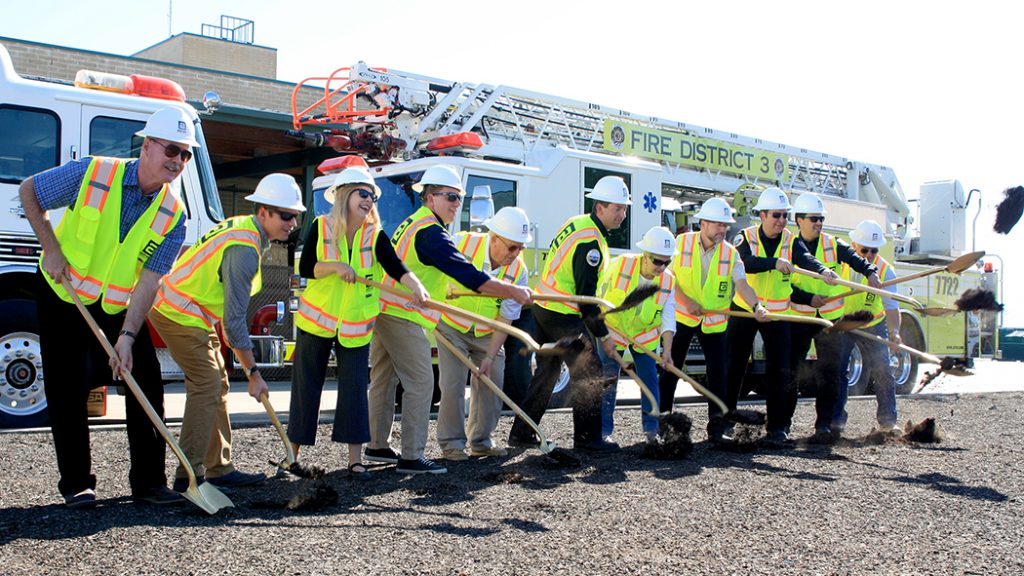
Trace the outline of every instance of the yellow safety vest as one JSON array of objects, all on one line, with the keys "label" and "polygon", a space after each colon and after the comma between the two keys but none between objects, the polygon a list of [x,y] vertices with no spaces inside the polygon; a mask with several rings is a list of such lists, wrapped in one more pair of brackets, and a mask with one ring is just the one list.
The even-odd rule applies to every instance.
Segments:
[{"label": "yellow safety vest", "polygon": [[[846,312],[850,313],[862,310],[867,310],[872,313],[873,319],[866,327],[871,327],[881,322],[885,317],[884,298],[867,292],[858,292],[846,298]],[[877,253],[871,263],[878,269],[877,275],[881,279],[885,279],[890,264]],[[867,278],[853,272],[849,265],[844,263],[844,272],[847,278],[854,278],[855,273],[859,278],[859,282],[864,285],[868,285]]]},{"label": "yellow safety vest", "polygon": [[[131,294],[146,262],[183,216],[183,204],[165,183],[149,206],[132,226],[122,243],[119,239],[123,176],[127,160],[94,156],[87,169],[73,209],[66,211],[55,233],[68,264],[72,287],[85,304],[95,303],[102,295],[102,309],[109,314],[115,314],[126,309]],[[44,270],[44,277],[56,294],[67,303],[73,301],[62,285],[55,282]]]},{"label": "yellow safety vest", "polygon": [[[818,261],[844,279],[843,264],[838,259],[836,240],[831,234],[821,233],[817,246],[815,256]],[[792,280],[792,285],[812,294],[816,294],[826,298],[844,292],[847,288],[839,285],[830,286],[821,280],[797,274]],[[806,316],[814,316],[818,313],[823,319],[833,320],[842,317],[845,309],[844,298],[826,304],[819,309],[807,305],[792,303],[791,308],[796,314]],[[794,236],[794,241],[800,236]]]},{"label": "yellow safety vest", "polygon": [[[221,264],[225,251],[229,247],[238,245],[251,247],[260,258],[261,254],[261,238],[252,215],[226,219],[203,236],[178,259],[169,274],[162,279],[154,305],[155,309],[169,319],[181,325],[212,330],[224,314],[224,289],[220,273]],[[250,295],[258,293],[262,287],[261,266],[253,279]]]},{"label": "yellow safety vest", "polygon": [[[347,283],[334,273],[322,278],[310,279],[301,295],[295,320],[296,326],[308,333],[323,337],[337,337],[340,344],[347,348],[354,348],[369,344],[380,307],[380,294],[377,288],[357,283]],[[352,243],[359,249],[349,251],[347,238],[343,235],[334,242],[328,241],[334,236],[327,216],[320,216],[313,222],[318,228],[318,237],[316,249],[317,262],[344,262],[353,268],[357,276],[379,282],[383,277],[383,271],[374,258],[374,248],[377,236],[383,231],[367,219],[356,233]]]},{"label": "yellow safety vest", "polygon": [[[674,279],[673,274],[668,270],[664,270],[654,281],[660,288],[654,298],[648,298],[638,307],[619,313],[609,315],[606,319],[606,323],[617,331],[629,336],[645,349],[653,351],[658,347],[663,310],[673,293]],[[603,297],[616,306],[620,305],[628,294],[641,285],[641,269],[643,255],[627,254],[612,259],[608,267],[609,275],[604,279]],[[629,343],[616,333],[612,335],[618,348],[625,348]]]},{"label": "yellow safety vest", "polygon": [[[677,244],[680,248],[680,254],[673,262],[672,272],[676,280],[675,292],[676,320],[690,327],[702,324],[701,328],[704,333],[716,333],[724,331],[727,326],[728,317],[723,314],[714,314],[713,311],[723,311],[729,308],[733,290],[732,275],[737,255],[733,246],[723,241],[715,247],[711,261],[718,263],[707,272],[706,281],[701,285],[702,271],[702,260],[699,253],[699,232],[691,232],[678,235]],[[692,315],[687,312],[680,296],[680,292],[697,302],[706,313],[701,317]]]},{"label": "yellow safety vest", "polygon": [[[391,239],[398,256],[419,279],[432,299],[443,301],[446,295],[448,277],[440,269],[421,263],[415,248],[415,239],[418,233],[433,225],[445,230],[437,216],[427,206],[421,206],[397,228]],[[382,292],[380,296],[381,313],[405,319],[418,324],[428,330],[434,330],[440,318],[439,312],[429,308],[413,310],[406,306],[411,301],[408,297]],[[385,277],[382,283],[408,292],[406,288],[390,277]]]},{"label": "yellow safety vest", "polygon": [[[591,215],[580,215],[569,219],[551,242],[550,251],[547,257],[536,290],[541,295],[577,295],[573,270],[573,262],[576,250],[580,244],[597,241],[600,258],[597,277],[602,278],[610,257],[606,239],[595,223]],[[537,305],[557,313],[577,316],[581,316],[579,304],[538,300]]]},{"label": "yellow safety vest", "polygon": [[[790,308],[790,298],[792,291],[790,275],[781,273],[777,269],[756,273],[747,272],[747,282],[752,287],[761,303],[770,313],[787,313]],[[765,252],[764,245],[759,241],[759,226],[753,226],[742,230],[742,234],[749,246],[753,256],[763,258],[769,257]],[[772,257],[778,259],[791,260],[791,248],[793,240],[793,234],[787,229],[783,229],[780,240]],[[734,303],[746,310],[751,311],[749,306],[737,293],[733,299]]]},{"label": "yellow safety vest", "polygon": [[[453,238],[457,248],[477,268],[482,270],[486,259],[489,258],[489,242],[488,235],[483,233],[467,232],[458,234]],[[502,299],[490,297],[472,297],[453,300],[455,306],[495,320],[500,312]],[[482,337],[492,333],[494,328],[477,324],[462,317],[442,311],[442,321],[464,334],[473,328],[475,337]],[[491,273],[493,277],[515,285],[521,277],[527,274],[527,269],[520,253],[511,264],[499,268]]]}]

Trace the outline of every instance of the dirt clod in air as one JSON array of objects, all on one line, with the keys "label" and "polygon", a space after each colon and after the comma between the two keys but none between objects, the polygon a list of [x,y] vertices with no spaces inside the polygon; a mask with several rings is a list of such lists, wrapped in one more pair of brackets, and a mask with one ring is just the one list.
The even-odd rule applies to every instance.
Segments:
[{"label": "dirt clod in air", "polygon": [[1002,234],[1008,234],[1020,219],[1024,210],[1024,187],[1020,186],[1008,188],[1004,191],[1004,199],[996,206],[996,219],[993,228],[995,232]]}]

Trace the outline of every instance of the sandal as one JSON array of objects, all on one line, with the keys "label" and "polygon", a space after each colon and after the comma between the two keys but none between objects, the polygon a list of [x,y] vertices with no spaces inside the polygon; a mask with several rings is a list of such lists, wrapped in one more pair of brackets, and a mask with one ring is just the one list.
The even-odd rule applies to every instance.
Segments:
[{"label": "sandal", "polygon": [[348,468],[350,478],[363,481],[371,479],[371,474],[364,464],[357,462],[350,465]]}]

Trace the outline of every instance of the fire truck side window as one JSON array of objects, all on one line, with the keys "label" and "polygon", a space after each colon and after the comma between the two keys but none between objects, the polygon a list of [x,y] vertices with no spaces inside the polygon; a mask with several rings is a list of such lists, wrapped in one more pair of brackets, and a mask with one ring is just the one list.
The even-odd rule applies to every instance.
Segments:
[{"label": "fire truck side window", "polygon": [[[630,238],[631,216],[631,209],[618,229],[610,231],[608,237],[608,248],[617,248],[629,250],[633,248]],[[632,190],[631,178],[629,174],[616,172],[608,170],[589,167],[584,167],[584,194],[589,193],[602,177],[610,175],[622,177],[628,187]],[[593,209],[593,200],[585,198],[584,207],[584,213],[590,213]],[[634,192],[633,197],[637,197]]]},{"label": "fire truck side window", "polygon": [[508,180],[476,175],[469,175],[467,179],[467,197],[462,206],[459,230],[466,231],[470,229],[470,205],[469,198],[476,186],[490,186],[495,212],[506,206],[516,206],[516,198],[517,182],[513,180]]},{"label": "fire truck side window", "polygon": [[138,158],[141,152],[142,137],[136,136],[135,133],[143,129],[145,122],[108,117],[96,116],[90,123],[88,155],[122,158]]},{"label": "fire truck side window", "polygon": [[17,184],[29,176],[56,166],[60,164],[60,122],[57,115],[46,110],[4,105],[0,107],[0,134],[4,134],[0,141],[0,182]]}]

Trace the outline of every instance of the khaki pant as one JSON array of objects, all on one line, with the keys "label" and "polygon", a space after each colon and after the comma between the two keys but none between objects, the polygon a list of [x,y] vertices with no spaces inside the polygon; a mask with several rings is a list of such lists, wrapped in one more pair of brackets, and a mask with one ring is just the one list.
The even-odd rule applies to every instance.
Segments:
[{"label": "khaki pant", "polygon": [[377,317],[370,348],[370,377],[369,400],[370,439],[368,447],[372,449],[381,449],[389,447],[395,414],[396,374],[403,387],[401,430],[401,458],[411,460],[417,459],[423,456],[426,444],[434,379],[431,361],[431,347],[424,329],[414,322],[384,314]]},{"label": "khaki pant", "polygon": [[[149,312],[149,320],[165,343],[173,359],[182,369],[185,375],[186,399],[179,443],[197,476],[220,477],[234,470],[231,458],[231,428],[227,408],[227,397],[229,389],[228,376],[220,350],[221,346],[217,335],[200,328],[183,326],[169,319],[154,309]],[[180,464],[174,477],[186,479],[187,473]]]},{"label": "khaki pant", "polygon": [[[436,431],[438,443],[442,450],[453,449],[463,449],[467,447],[467,428],[470,447],[489,448],[493,446],[491,435],[497,426],[500,414],[501,400],[489,387],[476,378],[472,378],[469,417],[464,427],[466,416],[465,388],[469,369],[446,348],[438,345],[439,380],[441,395]],[[487,353],[487,349],[491,342],[491,335],[476,337],[472,332],[462,333],[442,322],[436,332],[453,344],[455,348],[470,358],[478,367]],[[505,358],[503,351],[499,350],[490,370],[491,378],[499,388],[503,387]]]}]

